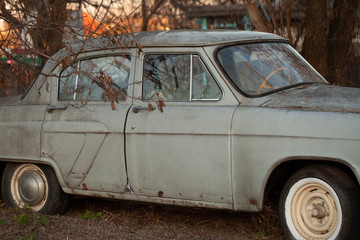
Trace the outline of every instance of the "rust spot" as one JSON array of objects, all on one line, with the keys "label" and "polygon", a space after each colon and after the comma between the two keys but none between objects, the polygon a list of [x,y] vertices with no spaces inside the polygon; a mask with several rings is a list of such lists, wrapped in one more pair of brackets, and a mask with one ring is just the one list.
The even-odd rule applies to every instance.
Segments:
[{"label": "rust spot", "polygon": [[104,196],[101,195],[96,193],[93,193],[89,196],[98,197],[100,198]]},{"label": "rust spot", "polygon": [[163,196],[163,192],[161,191],[158,192],[158,197],[162,197]]},{"label": "rust spot", "polygon": [[257,200],[254,199],[250,199],[250,204],[253,205],[257,206]]},{"label": "rust spot", "polygon": [[220,197],[220,198],[223,202],[224,198],[224,197]]},{"label": "rust spot", "polygon": [[82,185],[82,186],[84,190],[87,190],[87,186],[84,182]]},{"label": "rust spot", "polygon": [[203,199],[203,195],[200,194],[200,199]]},{"label": "rust spot", "polygon": [[107,194],[107,195],[109,198],[113,198],[114,200],[115,196],[111,194]]},{"label": "rust spot", "polygon": [[182,196],[182,193],[179,193],[179,196]]}]

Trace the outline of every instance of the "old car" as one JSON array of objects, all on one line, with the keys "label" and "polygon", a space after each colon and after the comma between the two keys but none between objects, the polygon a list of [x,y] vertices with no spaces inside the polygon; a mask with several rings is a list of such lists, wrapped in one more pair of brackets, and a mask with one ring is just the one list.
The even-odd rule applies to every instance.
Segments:
[{"label": "old car", "polygon": [[51,214],[64,210],[69,195],[77,195],[185,206],[223,209],[235,211],[261,211],[266,200],[278,204],[281,224],[288,239],[349,239],[357,237],[356,229],[359,225],[360,135],[360,89],[329,85],[290,45],[286,39],[273,34],[226,30],[222,31],[180,30],[181,31],[147,32],[91,39],[67,47],[56,54],[47,62],[39,76],[23,96],[9,96],[0,100],[0,157],[2,198],[9,206],[18,207],[30,206],[34,211]]}]

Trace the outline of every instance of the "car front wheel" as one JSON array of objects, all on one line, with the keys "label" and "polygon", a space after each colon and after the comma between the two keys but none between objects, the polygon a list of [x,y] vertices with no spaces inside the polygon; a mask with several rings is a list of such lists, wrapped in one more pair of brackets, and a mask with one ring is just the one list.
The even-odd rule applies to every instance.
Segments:
[{"label": "car front wheel", "polygon": [[47,214],[52,214],[60,212],[64,209],[67,203],[67,195],[62,190],[58,183],[57,179],[54,172],[51,167],[44,165],[10,163],[9,163],[5,166],[2,182],[2,194],[4,202],[13,207],[22,208],[27,206],[31,208],[35,211]]},{"label": "car front wheel", "polygon": [[334,167],[322,165],[318,165],[304,168],[295,173],[286,183],[280,198],[280,221],[286,235],[289,239],[311,239],[315,240],[326,239],[334,240],[345,239],[358,239],[358,234],[355,232],[359,225],[359,213],[360,199],[359,188],[351,178],[343,171]]}]

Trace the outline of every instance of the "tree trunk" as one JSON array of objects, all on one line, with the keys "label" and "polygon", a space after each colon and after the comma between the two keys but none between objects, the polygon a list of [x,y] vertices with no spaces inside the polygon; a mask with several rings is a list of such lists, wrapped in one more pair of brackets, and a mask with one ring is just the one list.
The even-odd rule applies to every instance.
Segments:
[{"label": "tree trunk", "polygon": [[306,12],[305,27],[305,37],[303,47],[303,55],[307,60],[317,71],[324,76],[326,75],[327,65],[327,57],[326,59],[327,51],[327,27],[326,4],[326,0],[307,0]]},{"label": "tree trunk", "polygon": [[46,33],[47,37],[46,41],[48,44],[49,48],[48,50],[50,55],[54,54],[63,47],[63,35],[66,19],[67,21],[67,0],[57,0],[52,3],[51,10],[50,20],[51,24],[50,25],[50,29],[47,29]]},{"label": "tree trunk", "polygon": [[294,46],[292,37],[291,24],[291,0],[287,0],[286,5],[286,21],[287,27],[286,25],[288,38],[289,40],[291,45]]},{"label": "tree trunk", "polygon": [[334,3],[333,11],[329,33],[328,40],[328,49],[327,60],[328,64],[327,69],[327,79],[331,84],[341,85],[344,79],[342,79],[346,65],[349,60],[349,52],[351,48],[353,39],[355,34],[356,12],[359,6],[359,0],[335,0]]},{"label": "tree trunk", "polygon": [[256,0],[247,0],[247,6],[248,12],[251,22],[255,27],[257,31],[259,31],[273,33],[274,29],[274,28],[271,22],[267,21],[267,20],[264,14],[261,9],[260,10],[257,6],[258,1]]},{"label": "tree trunk", "polygon": [[148,13],[147,4],[146,0],[142,0],[141,10],[142,16],[142,22],[141,31],[147,31],[149,19]]},{"label": "tree trunk", "polygon": [[62,48],[63,48],[63,36],[65,24],[67,17],[66,10],[67,0],[55,0],[49,1],[45,0],[41,0],[35,4],[31,1],[24,1],[24,3],[29,12],[27,14],[32,14],[37,16],[36,20],[36,24],[32,25],[28,30],[32,39],[33,43],[33,48],[37,53],[41,53],[42,63],[44,65],[48,58],[54,54]]}]

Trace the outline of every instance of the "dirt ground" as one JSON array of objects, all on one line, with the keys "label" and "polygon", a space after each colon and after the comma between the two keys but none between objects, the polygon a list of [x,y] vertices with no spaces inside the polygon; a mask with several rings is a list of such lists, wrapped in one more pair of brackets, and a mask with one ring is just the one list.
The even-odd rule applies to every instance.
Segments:
[{"label": "dirt ground", "polygon": [[278,240],[285,239],[280,229],[277,212],[267,205],[262,213],[237,213],[225,211],[154,205],[94,199],[71,199],[66,210],[63,215],[49,216],[40,215],[29,210],[10,209],[0,202],[0,240],[16,239],[23,240],[37,239],[42,240],[62,239],[67,240],[97,239],[116,240],[149,240],[153,239],[168,240],[241,240],[263,239]]}]

